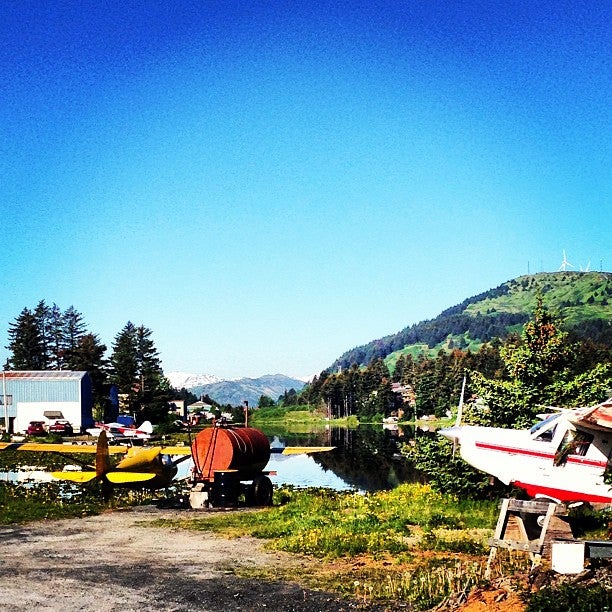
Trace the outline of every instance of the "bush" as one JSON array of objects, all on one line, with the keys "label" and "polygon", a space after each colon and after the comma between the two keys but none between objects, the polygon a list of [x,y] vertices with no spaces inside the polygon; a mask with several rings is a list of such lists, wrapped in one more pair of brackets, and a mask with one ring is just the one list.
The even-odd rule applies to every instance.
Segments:
[{"label": "bush", "polygon": [[571,584],[564,584],[557,588],[545,588],[532,595],[527,604],[526,612],[555,612],[563,610],[574,612],[602,612],[612,610],[612,591],[599,585],[586,588],[581,588]]}]

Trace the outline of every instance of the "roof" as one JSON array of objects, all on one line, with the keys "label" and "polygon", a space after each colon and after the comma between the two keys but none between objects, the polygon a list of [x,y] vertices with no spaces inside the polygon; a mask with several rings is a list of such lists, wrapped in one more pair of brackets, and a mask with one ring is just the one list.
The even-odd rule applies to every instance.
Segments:
[{"label": "roof", "polygon": [[612,398],[607,401],[601,403],[593,407],[582,408],[575,410],[574,414],[569,419],[576,424],[582,424],[594,427],[608,429],[612,429]]},{"label": "roof", "polygon": [[61,371],[2,371],[2,377],[8,379],[43,379],[48,380],[59,379],[63,380],[68,379],[81,379],[88,373],[84,371],[59,370]]},{"label": "roof", "polygon": [[212,409],[214,407],[213,406],[202,401],[197,401],[187,406],[188,411],[193,412],[193,411],[202,410]]}]

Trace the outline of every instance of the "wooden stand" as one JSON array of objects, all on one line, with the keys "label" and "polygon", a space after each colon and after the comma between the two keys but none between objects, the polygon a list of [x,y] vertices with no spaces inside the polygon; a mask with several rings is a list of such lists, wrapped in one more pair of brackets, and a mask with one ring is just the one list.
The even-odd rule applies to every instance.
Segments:
[{"label": "wooden stand", "polygon": [[490,578],[491,568],[498,548],[502,548],[522,551],[528,553],[534,566],[539,563],[545,551],[545,544],[549,549],[551,539],[561,537],[568,539],[573,539],[569,525],[559,517],[567,514],[565,507],[554,502],[534,501],[527,501],[512,499],[503,499],[500,512],[494,535],[488,542],[491,548],[484,578]]}]

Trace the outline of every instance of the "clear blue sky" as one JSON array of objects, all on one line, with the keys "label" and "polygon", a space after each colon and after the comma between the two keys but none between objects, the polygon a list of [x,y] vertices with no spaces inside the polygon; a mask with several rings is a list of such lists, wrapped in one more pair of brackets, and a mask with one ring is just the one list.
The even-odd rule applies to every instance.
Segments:
[{"label": "clear blue sky", "polygon": [[177,370],[237,377],[280,372],[297,377],[318,373],[344,351],[435,315],[464,299],[528,272],[558,270],[564,248],[572,265],[607,270],[612,266],[611,139],[611,3],[599,1],[456,1],[245,2],[205,0],[196,2],[7,0],[0,4],[0,204],[2,215],[0,318],[0,361],[5,364],[8,323],[42,299],[81,311],[88,327],[109,347],[127,320],[150,327],[166,372]]}]

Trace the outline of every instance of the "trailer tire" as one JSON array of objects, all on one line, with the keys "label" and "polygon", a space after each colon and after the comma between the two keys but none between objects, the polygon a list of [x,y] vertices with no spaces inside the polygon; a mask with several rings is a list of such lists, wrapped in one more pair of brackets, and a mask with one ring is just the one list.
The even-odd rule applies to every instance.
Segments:
[{"label": "trailer tire", "polygon": [[253,481],[253,492],[254,504],[257,506],[268,506],[272,505],[273,489],[272,483],[268,476],[263,475],[256,477]]}]

